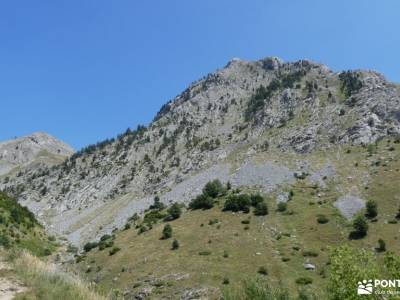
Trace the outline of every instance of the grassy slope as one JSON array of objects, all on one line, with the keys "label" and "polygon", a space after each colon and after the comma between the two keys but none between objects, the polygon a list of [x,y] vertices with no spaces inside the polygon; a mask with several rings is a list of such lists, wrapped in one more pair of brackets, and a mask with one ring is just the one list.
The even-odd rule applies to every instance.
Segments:
[{"label": "grassy slope", "polygon": [[[91,287],[81,281],[78,277],[74,277],[61,271],[54,265],[38,258],[38,256],[46,256],[51,254],[56,248],[56,244],[46,234],[43,227],[38,223],[32,213],[25,208],[21,206],[13,199],[0,192],[0,243],[3,249],[0,250],[0,259],[10,259],[7,263],[11,268],[0,269],[0,278],[5,278],[5,282],[23,284],[27,287],[23,293],[16,295],[16,299],[26,299],[56,300],[60,299],[71,300],[100,300],[104,298],[96,294]],[[14,288],[16,287],[10,286],[6,288]]]},{"label": "grassy slope", "polygon": [[[157,281],[153,295],[161,294],[176,297],[184,288],[205,286],[221,288],[224,277],[229,279],[231,285],[238,285],[244,278],[256,276],[260,266],[265,266],[268,270],[268,279],[275,285],[281,284],[288,287],[292,293],[299,288],[295,281],[299,277],[307,276],[313,278],[313,284],[308,287],[318,295],[323,294],[326,286],[325,274],[330,271],[327,265],[330,248],[345,243],[374,250],[379,238],[384,238],[389,250],[400,253],[398,224],[388,224],[388,220],[393,219],[400,204],[400,186],[399,181],[400,171],[400,145],[385,141],[380,143],[376,153],[369,155],[367,149],[354,147],[347,153],[348,148],[338,149],[327,152],[316,152],[303,158],[318,166],[323,166],[327,158],[335,166],[338,174],[336,181],[329,183],[326,189],[315,187],[306,180],[300,180],[293,186],[286,188],[294,190],[294,197],[289,203],[288,208],[295,213],[291,215],[276,212],[274,195],[267,195],[270,212],[267,217],[257,217],[250,214],[221,212],[222,198],[218,207],[204,211],[191,211],[184,213],[180,219],[171,222],[174,231],[172,239],[160,240],[163,224],[155,225],[153,229],[140,235],[133,228],[116,233],[115,245],[122,249],[111,257],[108,250],[92,250],[78,267],[89,280],[98,280],[100,288],[106,291],[110,289],[133,289],[137,291],[148,285],[147,279]],[[378,221],[370,224],[370,229],[367,237],[361,240],[349,241],[347,236],[351,230],[351,224],[341,217],[332,205],[337,196],[349,192],[355,193],[366,199],[374,199],[378,204]],[[306,260],[318,266],[315,272],[304,270],[303,265]],[[318,224],[316,220],[319,214],[325,214],[331,220],[326,224]],[[190,274],[181,280],[172,280],[167,277],[171,274]],[[175,251],[170,250],[173,237],[180,241],[180,248]],[[319,253],[317,257],[304,257],[303,252],[309,250]],[[245,225],[241,221],[250,218],[249,230],[245,230]],[[219,224],[207,225],[211,219],[219,219]],[[199,255],[199,251],[211,251],[209,256]],[[369,184],[364,183],[369,172]],[[388,151],[391,146],[395,147],[395,151]],[[291,157],[285,158],[290,165]],[[382,162],[378,165],[374,164],[377,160]],[[228,253],[229,257],[224,257],[224,252]],[[299,250],[292,249],[298,245]]]},{"label": "grassy slope", "polygon": [[21,206],[13,199],[9,197],[4,193],[0,193],[0,240],[1,240],[0,244],[5,248],[25,249],[36,255],[41,256],[48,255],[53,251],[55,247],[49,240],[42,227],[36,220],[32,213],[25,208]]}]

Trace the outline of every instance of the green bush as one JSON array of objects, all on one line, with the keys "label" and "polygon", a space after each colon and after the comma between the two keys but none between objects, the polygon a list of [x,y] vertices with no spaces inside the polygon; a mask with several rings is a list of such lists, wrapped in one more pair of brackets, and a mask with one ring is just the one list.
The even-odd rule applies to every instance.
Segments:
[{"label": "green bush", "polygon": [[268,214],[268,207],[266,203],[264,202],[258,202],[256,206],[254,211],[254,215],[259,216],[264,216]]},{"label": "green bush", "polygon": [[251,196],[250,194],[250,198],[251,204],[254,208],[255,207],[260,203],[264,202],[264,197],[262,195],[258,194],[252,194]]},{"label": "green bush", "polygon": [[315,251],[311,250],[306,250],[304,251],[303,251],[302,255],[305,257],[317,257],[318,255],[319,254]]},{"label": "green bush", "polygon": [[109,255],[111,256],[115,254],[121,250],[122,249],[118,247],[114,247],[109,251]]},{"label": "green bush", "polygon": [[354,231],[350,233],[350,238],[361,238],[365,236],[366,236],[368,229],[368,224],[366,219],[363,215],[359,214],[361,215],[356,216],[354,220],[353,221],[353,225]]},{"label": "green bush", "polygon": [[89,242],[84,245],[84,250],[85,252],[89,252],[90,251],[98,246],[98,243],[96,242]]},{"label": "green bush", "polygon": [[179,240],[174,239],[174,241],[172,243],[172,250],[177,250],[180,246],[179,242],[177,241]]},{"label": "green bush", "polygon": [[211,255],[211,251],[201,251],[200,250],[199,255],[203,256],[207,256]]},{"label": "green bush", "polygon": [[172,226],[170,224],[166,224],[164,227],[162,234],[162,239],[167,239],[172,237]]},{"label": "green bush", "polygon": [[155,196],[154,198],[154,202],[153,203],[150,207],[150,209],[155,210],[161,211],[162,210],[166,207],[165,206],[160,200],[159,196]]},{"label": "green bush", "polygon": [[216,219],[209,220],[209,221],[208,225],[212,225],[216,224],[220,222],[219,219],[216,218]]},{"label": "green bush", "polygon": [[321,224],[325,224],[329,222],[329,220],[326,216],[321,214],[322,215],[318,215],[317,220],[318,223]]},{"label": "green bush", "polygon": [[200,194],[190,202],[189,207],[191,209],[209,209],[213,207],[214,205],[214,200],[213,198],[209,196],[204,194]]},{"label": "green bush", "polygon": [[285,202],[279,202],[277,205],[277,209],[279,212],[283,212],[287,210],[287,203]]},{"label": "green bush", "polygon": [[260,268],[259,266],[258,272],[259,274],[264,275],[268,275],[268,273],[267,269],[263,266],[261,266]]},{"label": "green bush", "polygon": [[366,204],[366,217],[371,218],[375,218],[378,214],[377,207],[377,203],[373,200],[368,200]]},{"label": "green bush", "polygon": [[250,207],[251,203],[250,196],[246,194],[242,194],[238,195],[230,195],[226,201],[225,202],[223,211],[231,211],[236,212],[241,211],[246,212],[246,213],[250,211]]},{"label": "green bush", "polygon": [[377,250],[380,252],[382,252],[386,251],[386,244],[384,240],[383,239],[379,239],[378,241],[378,245]]},{"label": "green bush", "polygon": [[114,245],[114,241],[111,239],[107,239],[109,240],[104,240],[100,241],[98,246],[99,248],[99,250],[104,250],[104,249],[112,247]]},{"label": "green bush", "polygon": [[168,215],[157,210],[152,210],[148,212],[147,212],[144,217],[143,222],[149,225],[156,224],[158,221],[163,219],[167,217]]},{"label": "green bush", "polygon": [[178,203],[174,203],[168,210],[169,218],[167,219],[172,220],[178,219],[181,216],[182,212],[182,210],[179,204]]},{"label": "green bush", "polygon": [[203,189],[203,195],[208,196],[212,198],[215,198],[224,193],[224,188],[220,181],[217,179],[212,181],[211,181],[206,184]]},{"label": "green bush", "polygon": [[339,79],[341,82],[341,89],[347,97],[349,97],[354,93],[358,92],[362,87],[363,85],[361,80],[360,79],[360,74],[355,72],[350,71],[346,71],[339,74]]},{"label": "green bush", "polygon": [[8,236],[1,234],[0,235],[0,246],[2,246],[7,249],[8,248],[9,248],[11,244],[10,242],[10,238],[9,240]]}]

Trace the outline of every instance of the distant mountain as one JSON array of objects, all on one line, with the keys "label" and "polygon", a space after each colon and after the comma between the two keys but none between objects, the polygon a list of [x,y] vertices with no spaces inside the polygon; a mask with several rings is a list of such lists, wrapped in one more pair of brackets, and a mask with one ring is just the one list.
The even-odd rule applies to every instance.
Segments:
[{"label": "distant mountain", "polygon": [[[80,245],[124,225],[128,218],[147,209],[155,195],[159,195],[163,203],[188,202],[199,193],[207,181],[217,178],[224,182],[230,181],[233,187],[249,187],[285,199],[285,188],[300,178],[309,176],[311,182],[324,186],[326,180],[335,179],[338,183],[336,190],[346,203],[349,193],[361,196],[371,174],[352,168],[346,171],[341,167],[343,149],[347,147],[366,147],[386,138],[397,138],[400,133],[400,86],[389,82],[379,72],[359,70],[335,73],[324,65],[306,60],[286,63],[276,57],[251,62],[234,59],[223,68],[190,85],[184,92],[163,106],[150,125],[125,132],[116,138],[88,146],[55,167],[24,168],[7,181],[0,181],[0,188],[17,197],[20,202],[29,207],[50,230],[65,236],[72,242]],[[23,138],[24,149],[13,141],[1,146],[2,160],[6,162],[3,173],[21,164],[26,165],[43,150],[54,155],[71,155],[72,149],[53,139],[47,143],[36,142],[34,137]],[[344,214],[350,216],[364,205],[360,200],[352,211]],[[353,178],[351,184],[346,183],[347,177]]]},{"label": "distant mountain", "polygon": [[48,163],[53,166],[54,162],[59,162],[72,155],[74,151],[71,147],[46,133],[41,132],[37,132],[28,136],[20,137],[10,141],[0,142],[0,176],[18,168],[25,167],[33,163]]}]

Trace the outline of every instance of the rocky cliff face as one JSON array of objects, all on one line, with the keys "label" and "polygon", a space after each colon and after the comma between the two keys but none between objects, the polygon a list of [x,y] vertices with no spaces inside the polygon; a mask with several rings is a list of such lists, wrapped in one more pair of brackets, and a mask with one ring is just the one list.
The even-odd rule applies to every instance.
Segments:
[{"label": "rocky cliff face", "polygon": [[30,135],[0,143],[0,177],[17,168],[25,167],[40,160],[46,161],[45,156],[48,160],[55,159],[61,160],[70,156],[75,152],[71,147],[49,135],[42,132],[37,132]]},{"label": "rocky cliff face", "polygon": [[[211,179],[218,178],[223,181],[231,181],[233,186],[253,186],[268,192],[276,191],[293,180],[295,176],[308,163],[290,162],[279,159],[279,155],[285,154],[300,158],[305,154],[342,145],[367,145],[387,136],[400,135],[400,98],[399,87],[389,82],[380,74],[370,71],[333,72],[323,65],[304,60],[287,64],[276,58],[267,58],[256,62],[233,60],[223,68],[194,83],[179,96],[165,104],[149,126],[130,130],[116,138],[90,146],[75,154],[59,166],[51,168],[28,169],[8,182],[0,182],[0,187],[17,196],[21,203],[28,206],[51,230],[64,235],[73,243],[80,244],[124,224],[128,217],[147,208],[157,193],[165,203],[177,201],[186,202],[199,192],[204,184]],[[322,171],[310,168],[310,172],[317,178]]]}]

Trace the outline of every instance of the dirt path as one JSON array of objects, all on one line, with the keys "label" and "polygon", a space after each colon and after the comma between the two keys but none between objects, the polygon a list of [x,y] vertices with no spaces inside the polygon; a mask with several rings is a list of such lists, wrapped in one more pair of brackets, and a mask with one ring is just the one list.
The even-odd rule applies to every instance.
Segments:
[{"label": "dirt path", "polygon": [[20,283],[9,275],[12,271],[12,270],[9,264],[5,262],[0,259],[0,300],[12,300],[19,293],[26,291],[26,287],[25,287]]}]

